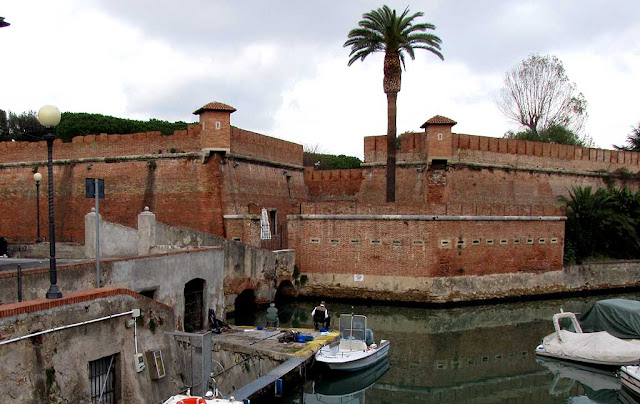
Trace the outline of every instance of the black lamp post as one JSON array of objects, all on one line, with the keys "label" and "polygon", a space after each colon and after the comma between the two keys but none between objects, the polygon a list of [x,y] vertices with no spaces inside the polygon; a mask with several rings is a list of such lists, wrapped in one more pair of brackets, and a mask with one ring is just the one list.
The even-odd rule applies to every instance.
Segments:
[{"label": "black lamp post", "polygon": [[37,209],[37,235],[36,242],[39,243],[41,242],[40,231],[40,222],[39,201],[39,193],[40,181],[42,180],[42,176],[43,175],[38,172],[36,172],[33,177],[36,183]]},{"label": "black lamp post", "polygon": [[[47,142],[48,156],[48,187],[49,209],[49,219],[50,265],[50,286],[46,294],[46,299],[56,299],[62,297],[62,293],[57,285],[57,274],[55,252],[55,232],[53,186],[53,162],[52,149],[55,136],[49,132],[42,138]],[[40,124],[48,128],[53,128],[59,123],[61,118],[60,111],[55,106],[47,105],[38,110],[38,120]]]}]

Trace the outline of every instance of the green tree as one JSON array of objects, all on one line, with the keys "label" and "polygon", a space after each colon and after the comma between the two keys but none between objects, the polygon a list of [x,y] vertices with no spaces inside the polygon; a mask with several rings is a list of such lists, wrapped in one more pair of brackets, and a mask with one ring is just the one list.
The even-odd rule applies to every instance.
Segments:
[{"label": "green tree", "polygon": [[640,122],[636,127],[632,127],[632,132],[628,135],[626,140],[627,144],[626,146],[619,146],[613,145],[617,150],[634,151],[640,151]]},{"label": "green tree", "polygon": [[537,132],[533,132],[529,129],[517,132],[510,131],[504,134],[504,138],[552,143],[571,145],[585,147],[593,147],[593,141],[589,136],[585,135],[581,136],[561,125],[554,125],[549,128]]},{"label": "green tree", "polygon": [[3,136],[1,140],[5,141],[9,141],[13,140],[18,141],[28,141],[30,142],[42,140],[42,136],[48,132],[37,120],[37,115],[35,111],[30,111],[17,114],[9,111],[6,121],[6,128],[3,132]]},{"label": "green tree", "polygon": [[317,169],[322,170],[345,169],[360,168],[361,160],[356,157],[343,155],[336,155],[317,153],[305,152],[303,154],[303,166],[315,166]]},{"label": "green tree", "polygon": [[0,141],[8,141],[10,140],[8,136],[8,120],[6,111],[0,109]]},{"label": "green tree", "polygon": [[370,55],[377,52],[384,52],[384,69],[383,88],[387,96],[388,124],[387,133],[387,154],[386,197],[387,202],[395,202],[396,137],[397,94],[401,88],[402,67],[406,69],[405,62],[405,54],[415,60],[415,49],[424,49],[444,60],[441,50],[441,39],[435,35],[426,31],[435,30],[435,25],[428,23],[417,23],[416,19],[423,16],[422,11],[410,15],[408,7],[399,15],[385,4],[383,7],[363,14],[363,18],[358,24],[359,28],[352,29],[348,35],[348,40],[344,43],[343,47],[351,47],[349,66],[359,59],[363,61]]},{"label": "green tree", "polygon": [[176,130],[183,130],[187,128],[188,123],[180,121],[176,122],[171,122],[154,119],[147,121],[143,121],[120,118],[98,114],[81,113],[63,112],[60,123],[56,128],[57,136],[65,142],[69,142],[73,137],[81,135],[106,133],[107,134],[128,134],[140,132],[160,131],[164,135],[171,135]]},{"label": "green tree", "polygon": [[574,133],[580,133],[587,118],[587,101],[582,93],[577,93],[576,85],[570,82],[561,61],[556,56],[532,54],[517,66],[505,74],[504,84],[498,104],[499,108],[508,119],[527,128],[533,133],[549,129],[555,126],[563,127]]}]

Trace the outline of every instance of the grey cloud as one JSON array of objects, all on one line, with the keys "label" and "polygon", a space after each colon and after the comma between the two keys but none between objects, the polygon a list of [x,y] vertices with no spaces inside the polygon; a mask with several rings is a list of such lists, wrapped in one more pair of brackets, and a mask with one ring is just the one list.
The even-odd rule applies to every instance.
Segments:
[{"label": "grey cloud", "polygon": [[[237,125],[252,129],[272,127],[274,113],[280,104],[280,94],[294,82],[313,76],[319,58],[325,55],[344,57],[346,66],[348,50],[342,48],[348,31],[356,25],[364,12],[380,7],[383,3],[366,0],[334,2],[278,1],[250,0],[233,2],[204,0],[172,1],[93,0],[93,4],[115,18],[124,20],[141,30],[145,36],[167,41],[177,48],[200,57],[208,55],[232,55],[248,44],[272,42],[284,49],[277,67],[256,71],[246,77],[230,80],[224,78],[181,83],[167,90],[167,97],[150,103],[132,97],[130,105],[132,111],[153,111],[152,115],[165,111],[175,113],[174,100],[222,101],[251,112],[234,114]],[[444,63],[458,62],[466,65],[471,72],[480,74],[503,73],[532,53],[558,53],[585,49],[603,38],[615,38],[635,24],[640,11],[640,1],[616,0],[605,2],[597,0],[540,0],[536,1],[474,0],[448,1],[423,0],[413,2],[409,5],[412,12],[423,11],[425,20],[437,25],[435,33],[443,40]],[[387,1],[390,7],[401,10],[407,6],[407,1]],[[442,62],[421,51],[416,57],[433,59],[433,64]]]}]

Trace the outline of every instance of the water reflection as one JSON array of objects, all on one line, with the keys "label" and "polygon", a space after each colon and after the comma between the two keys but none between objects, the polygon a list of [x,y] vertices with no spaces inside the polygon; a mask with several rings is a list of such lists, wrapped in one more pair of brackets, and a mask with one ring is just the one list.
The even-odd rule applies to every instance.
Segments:
[{"label": "water reflection", "polygon": [[390,366],[388,360],[386,359],[373,366],[358,372],[353,372],[343,373],[333,372],[319,373],[315,379],[307,381],[303,387],[303,402],[307,404],[314,403],[329,403],[362,404],[366,402],[366,398],[365,393],[388,371]]},{"label": "water reflection", "polygon": [[546,358],[537,357],[536,361],[550,371],[554,376],[553,380],[549,388],[550,395],[559,395],[566,391],[570,391],[574,384],[579,383],[584,388],[585,394],[592,402],[599,403],[617,403],[619,391],[621,387],[621,383],[614,370],[592,367],[580,364]]},{"label": "water reflection", "polygon": [[[392,344],[388,357],[389,368],[371,385],[343,398],[371,404],[390,403],[616,403],[619,392],[619,381],[612,373],[608,375],[537,360],[533,352],[540,340],[553,331],[551,317],[561,309],[583,313],[597,300],[614,297],[622,297],[640,300],[640,294],[612,295],[519,303],[439,309],[377,305],[358,305],[353,308],[356,313],[367,315],[369,327],[374,331],[376,339],[389,339]],[[293,392],[282,402],[317,403],[318,387],[324,383],[341,383],[340,377],[331,381],[323,378],[323,371],[317,363],[311,368],[310,381]],[[305,302],[279,306],[281,327],[312,327],[311,312],[313,304]],[[328,308],[334,320],[341,313],[352,313],[351,305],[328,302]],[[264,324],[264,312],[257,312],[255,325]]]}]

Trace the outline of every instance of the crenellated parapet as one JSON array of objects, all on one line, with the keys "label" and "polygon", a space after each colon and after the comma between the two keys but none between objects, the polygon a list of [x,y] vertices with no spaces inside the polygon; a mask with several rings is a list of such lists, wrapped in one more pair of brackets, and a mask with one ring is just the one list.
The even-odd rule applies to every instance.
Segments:
[{"label": "crenellated parapet", "polygon": [[[450,129],[456,123],[444,117],[437,116],[424,123],[425,132],[403,134],[400,138],[397,154],[398,164],[407,163],[421,163],[430,164],[434,160],[445,160],[450,164],[460,163],[494,165],[530,169],[549,169],[561,171],[580,171],[585,172],[626,170],[637,173],[640,154],[636,152],[611,150],[540,142],[452,133]],[[386,136],[372,136],[364,138],[364,156],[366,165],[375,165],[386,164],[387,149]]]},{"label": "crenellated parapet", "polygon": [[303,146],[298,144],[267,136],[239,128],[231,127],[231,153],[235,154],[263,159],[278,163],[284,163],[293,165],[302,166],[303,162]]},{"label": "crenellated parapet", "polygon": [[[113,157],[136,155],[161,154],[200,151],[200,125],[189,125],[186,130],[176,130],[173,135],[164,136],[159,132],[148,132],[129,134],[105,134],[78,136],[74,137],[71,142],[64,143],[59,138],[54,141],[53,151],[55,159],[71,159]],[[0,142],[0,163],[35,161],[47,160],[47,150],[46,141],[38,142]]]},{"label": "crenellated parapet", "polygon": [[531,141],[475,136],[471,135],[455,134],[453,140],[454,161],[472,163],[477,163],[507,165],[518,167],[528,167],[575,171],[595,171],[604,170],[613,171],[624,168],[632,172],[638,172],[639,153],[635,152],[610,150]]}]

